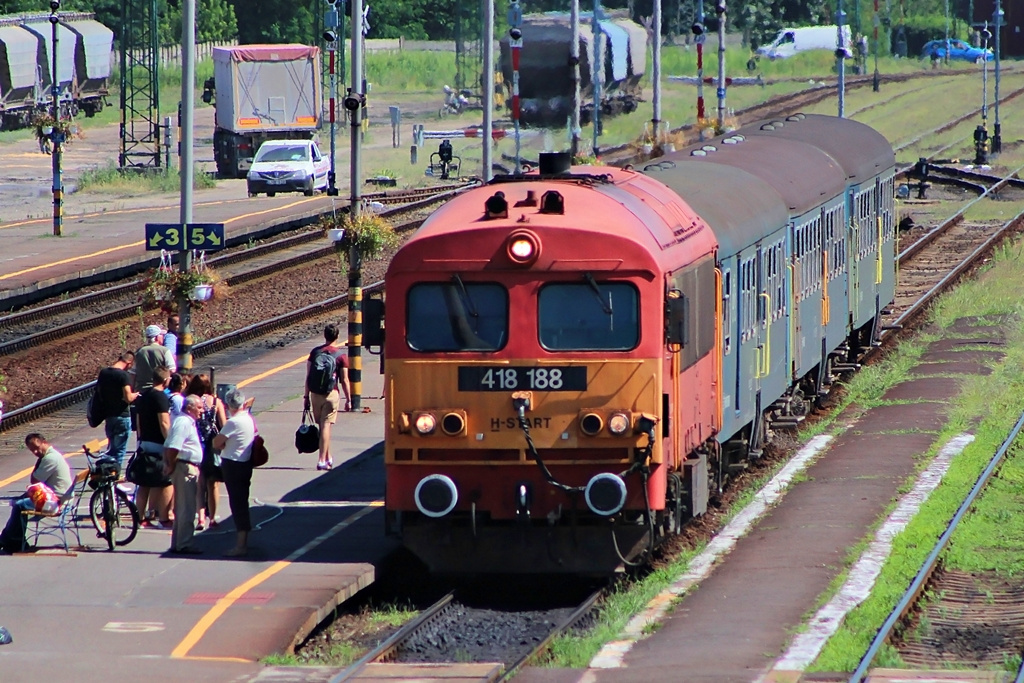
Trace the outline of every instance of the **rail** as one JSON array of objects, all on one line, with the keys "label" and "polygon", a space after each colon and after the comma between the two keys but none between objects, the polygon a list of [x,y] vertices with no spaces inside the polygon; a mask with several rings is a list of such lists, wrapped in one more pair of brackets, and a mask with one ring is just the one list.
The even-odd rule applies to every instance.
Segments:
[{"label": "rail", "polygon": [[[907,613],[918,597],[937,566],[939,556],[947,546],[954,532],[961,521],[1002,461],[1010,446],[1024,427],[1024,414],[1022,414],[1006,439],[994,455],[959,508],[925,560],[921,569],[885,621],[849,679],[849,683],[862,683],[867,675],[868,669],[882,646],[890,637],[895,626]],[[1021,681],[1023,660],[1016,679]]]}]

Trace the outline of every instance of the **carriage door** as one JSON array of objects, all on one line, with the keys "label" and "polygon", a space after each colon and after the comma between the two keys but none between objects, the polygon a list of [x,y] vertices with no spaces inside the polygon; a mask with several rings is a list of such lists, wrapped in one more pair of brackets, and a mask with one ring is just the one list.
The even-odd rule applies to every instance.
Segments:
[{"label": "carriage door", "polygon": [[760,370],[763,366],[760,329],[761,325],[759,294],[760,290],[758,268],[761,250],[757,247],[741,255],[739,271],[739,302],[738,321],[740,345],[734,399],[734,407],[741,425],[753,419],[756,409],[756,400],[760,387]]}]

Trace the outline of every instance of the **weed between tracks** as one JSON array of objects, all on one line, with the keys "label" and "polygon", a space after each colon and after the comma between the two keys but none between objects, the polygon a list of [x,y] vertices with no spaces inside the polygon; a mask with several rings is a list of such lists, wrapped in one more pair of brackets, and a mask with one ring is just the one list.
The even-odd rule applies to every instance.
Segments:
[{"label": "weed between tracks", "polygon": [[[180,191],[180,176],[177,170],[150,173],[122,172],[113,162],[103,167],[83,171],[78,181],[78,191],[88,191],[121,194],[127,196],[134,196],[144,193],[171,193]],[[216,180],[196,167],[193,176],[193,188],[197,190],[216,187]]]}]

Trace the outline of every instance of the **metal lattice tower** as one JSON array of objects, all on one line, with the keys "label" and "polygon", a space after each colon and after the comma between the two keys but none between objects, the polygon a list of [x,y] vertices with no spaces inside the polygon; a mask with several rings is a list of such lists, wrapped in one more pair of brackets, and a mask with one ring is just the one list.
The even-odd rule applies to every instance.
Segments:
[{"label": "metal lattice tower", "polygon": [[156,0],[121,0],[122,18],[120,37],[120,106],[121,110],[119,168],[156,168],[161,167],[159,109],[159,85],[158,74],[159,60]]},{"label": "metal lattice tower", "polygon": [[469,89],[476,93],[482,92],[480,81],[483,61],[481,34],[483,29],[482,4],[479,0],[457,0],[456,7],[455,41],[456,51],[456,67],[455,84],[456,90]]}]

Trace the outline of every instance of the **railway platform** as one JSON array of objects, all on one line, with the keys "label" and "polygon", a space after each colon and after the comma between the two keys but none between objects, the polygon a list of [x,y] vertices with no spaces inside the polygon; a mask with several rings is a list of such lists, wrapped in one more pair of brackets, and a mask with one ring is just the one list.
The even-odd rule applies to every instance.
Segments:
[{"label": "railway platform", "polygon": [[[108,553],[86,518],[81,525],[85,547],[70,555],[54,548],[0,558],[0,623],[12,632],[13,643],[0,647],[0,681],[32,681],[44,676],[58,680],[93,681],[144,679],[166,681],[242,681],[270,675],[262,660],[273,654],[286,653],[338,605],[374,581],[375,567],[398,546],[384,535],[381,505],[383,489],[381,378],[373,361],[364,368],[363,405],[369,412],[341,413],[332,438],[333,471],[316,471],[316,454],[296,454],[293,436],[300,421],[306,355],[321,339],[313,338],[268,351],[240,347],[217,357],[216,383],[236,385],[256,400],[253,411],[271,454],[269,464],[255,471],[251,500],[253,523],[249,555],[241,559],[222,556],[233,545],[234,531],[223,487],[220,494],[219,525],[196,534],[201,556],[168,555],[170,531],[143,529],[131,544]],[[6,499],[23,493],[34,458],[21,444],[24,433],[5,433],[0,448],[0,494]],[[103,433],[85,426],[83,405],[65,411],[55,422],[74,425],[47,435],[76,471],[86,465],[80,447]]]},{"label": "railway platform", "polygon": [[[155,207],[152,199],[126,202],[116,208],[65,216],[61,237],[53,237],[52,218],[34,218],[0,223],[0,237],[5,245],[0,257],[0,311],[22,306],[28,298],[36,294],[58,295],[64,291],[68,283],[83,280],[97,282],[130,275],[159,264],[160,251],[146,251],[145,223],[178,224],[180,210],[176,199],[169,198]],[[228,189],[199,193],[194,205],[194,223],[223,223],[227,247],[262,238],[288,227],[298,227],[313,223],[319,214],[332,209],[332,198],[324,196],[305,197],[299,194],[252,198],[246,196],[244,183],[235,183]]]}]

